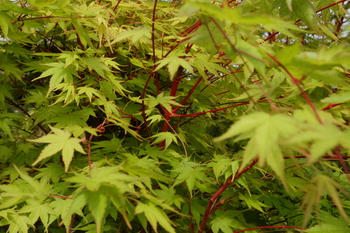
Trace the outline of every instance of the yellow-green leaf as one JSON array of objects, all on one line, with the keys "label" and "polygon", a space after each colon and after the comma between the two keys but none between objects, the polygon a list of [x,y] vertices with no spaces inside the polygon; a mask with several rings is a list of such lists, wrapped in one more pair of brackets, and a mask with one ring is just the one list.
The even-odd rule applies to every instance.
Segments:
[{"label": "yellow-green leaf", "polygon": [[80,144],[80,139],[75,138],[71,138],[71,134],[66,130],[62,130],[52,127],[50,127],[54,134],[49,134],[37,139],[27,140],[29,141],[39,143],[51,143],[45,147],[41,152],[39,156],[36,160],[31,166],[34,166],[44,159],[49,157],[55,154],[60,151],[62,151],[62,157],[65,167],[65,171],[67,172],[70,164],[74,155],[74,151],[77,151],[83,154],[85,154],[84,150]]}]

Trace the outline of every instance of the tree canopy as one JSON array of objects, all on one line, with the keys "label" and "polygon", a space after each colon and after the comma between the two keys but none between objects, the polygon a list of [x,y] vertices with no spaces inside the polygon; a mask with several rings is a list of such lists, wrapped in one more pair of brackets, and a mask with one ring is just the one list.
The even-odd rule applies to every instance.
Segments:
[{"label": "tree canopy", "polygon": [[162,1],[158,0],[27,0],[0,0],[0,232],[18,233],[41,232],[53,233],[150,232],[289,232],[349,232],[350,193],[348,160],[350,153],[350,88],[349,1],[321,0],[185,0]]}]

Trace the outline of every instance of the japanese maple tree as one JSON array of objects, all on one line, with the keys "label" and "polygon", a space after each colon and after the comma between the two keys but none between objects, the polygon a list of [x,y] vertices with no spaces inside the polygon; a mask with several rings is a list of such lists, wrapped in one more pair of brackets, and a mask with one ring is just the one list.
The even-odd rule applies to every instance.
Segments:
[{"label": "japanese maple tree", "polygon": [[0,0],[0,232],[18,233],[131,232],[228,232],[349,232],[350,192],[348,160],[350,155],[350,90],[349,1],[321,0],[183,0],[164,1],[156,0],[48,0]]}]

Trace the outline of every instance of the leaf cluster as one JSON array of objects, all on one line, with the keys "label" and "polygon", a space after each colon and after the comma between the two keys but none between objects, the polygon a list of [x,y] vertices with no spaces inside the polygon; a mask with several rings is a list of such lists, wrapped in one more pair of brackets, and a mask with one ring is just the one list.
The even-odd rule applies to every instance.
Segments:
[{"label": "leaf cluster", "polygon": [[127,0],[49,0],[12,1],[0,0],[0,232],[18,233],[107,232],[262,232],[268,228],[278,231],[282,228],[291,232],[348,232],[350,209],[349,194],[350,120],[350,56],[348,31],[349,1],[319,0],[272,0],[216,1],[198,0],[176,1],[146,0],[137,1]]}]

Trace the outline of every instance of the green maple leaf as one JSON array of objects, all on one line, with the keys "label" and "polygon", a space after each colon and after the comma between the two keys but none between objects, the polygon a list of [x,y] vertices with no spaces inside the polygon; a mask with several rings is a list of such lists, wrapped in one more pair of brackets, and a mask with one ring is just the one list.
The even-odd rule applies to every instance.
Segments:
[{"label": "green maple leaf", "polygon": [[105,78],[105,73],[109,71],[109,69],[101,60],[101,59],[93,57],[86,57],[81,59],[86,63],[87,67],[90,71],[92,70],[96,71],[97,74],[102,77]]},{"label": "green maple leaf", "polygon": [[161,132],[153,136],[152,137],[152,138],[156,138],[154,142],[152,143],[154,144],[161,143],[159,142],[165,141],[165,149],[173,142],[177,143],[177,139],[175,135],[169,132]]},{"label": "green maple leaf", "polygon": [[135,213],[137,214],[144,213],[145,216],[149,222],[155,232],[158,233],[157,229],[158,222],[167,232],[171,233],[175,233],[175,231],[171,224],[172,224],[170,219],[168,217],[164,212],[164,211],[157,207],[152,203],[151,202],[147,202],[146,204],[139,202],[135,209]]},{"label": "green maple leaf", "polygon": [[71,134],[66,130],[62,130],[52,127],[50,127],[54,134],[49,134],[37,139],[27,140],[29,141],[39,143],[49,143],[41,152],[39,156],[36,160],[31,166],[34,166],[44,159],[49,157],[55,154],[60,151],[62,151],[62,157],[65,167],[65,172],[67,172],[70,164],[74,155],[74,150],[75,150],[85,155],[85,152],[80,144],[80,139],[76,138],[71,138]]},{"label": "green maple leaf", "polygon": [[3,104],[5,103],[5,97],[10,98],[12,98],[12,96],[10,92],[12,89],[12,88],[6,85],[2,85],[4,84],[0,85],[0,103]]},{"label": "green maple leaf", "polygon": [[6,37],[8,36],[9,28],[11,32],[12,30],[13,32],[13,27],[11,22],[12,20],[12,18],[4,11],[0,11],[0,26],[2,30],[2,35],[3,33],[4,37]]},{"label": "green maple leaf", "polygon": [[192,73],[193,73],[193,69],[190,63],[184,59],[177,57],[169,57],[163,59],[159,62],[157,68],[154,70],[156,71],[167,65],[170,76],[170,78],[172,81],[179,67],[181,66],[188,71]]},{"label": "green maple leaf", "polygon": [[229,226],[232,225],[232,219],[231,219],[227,217],[221,217],[221,216],[216,218],[211,222],[212,224],[212,229],[214,233],[216,233],[220,231],[220,230],[225,233],[230,232],[232,232],[232,228]]},{"label": "green maple leaf", "polygon": [[55,63],[50,63],[45,65],[52,67],[43,72],[40,76],[32,80],[33,81],[52,75],[50,81],[48,93],[47,95],[57,87],[63,80],[68,84],[73,84],[73,75],[77,76],[77,74],[74,68],[75,67],[70,66],[66,67],[65,63],[59,62],[53,62]]},{"label": "green maple leaf", "polygon": [[192,192],[195,187],[199,185],[197,184],[200,183],[208,182],[208,178],[205,173],[205,168],[200,166],[200,164],[192,162],[187,158],[182,161],[182,166],[175,169],[174,168],[174,172],[179,173],[174,184],[174,186],[181,183],[185,181],[188,188],[190,192],[191,197],[192,196]]},{"label": "green maple leaf", "polygon": [[159,104],[163,106],[168,112],[172,112],[172,105],[181,106],[180,104],[173,100],[177,97],[171,96],[164,96],[164,92],[163,92],[158,95],[157,96],[156,98],[152,96],[149,96],[148,101],[149,99],[148,106],[151,109],[158,105]]}]

